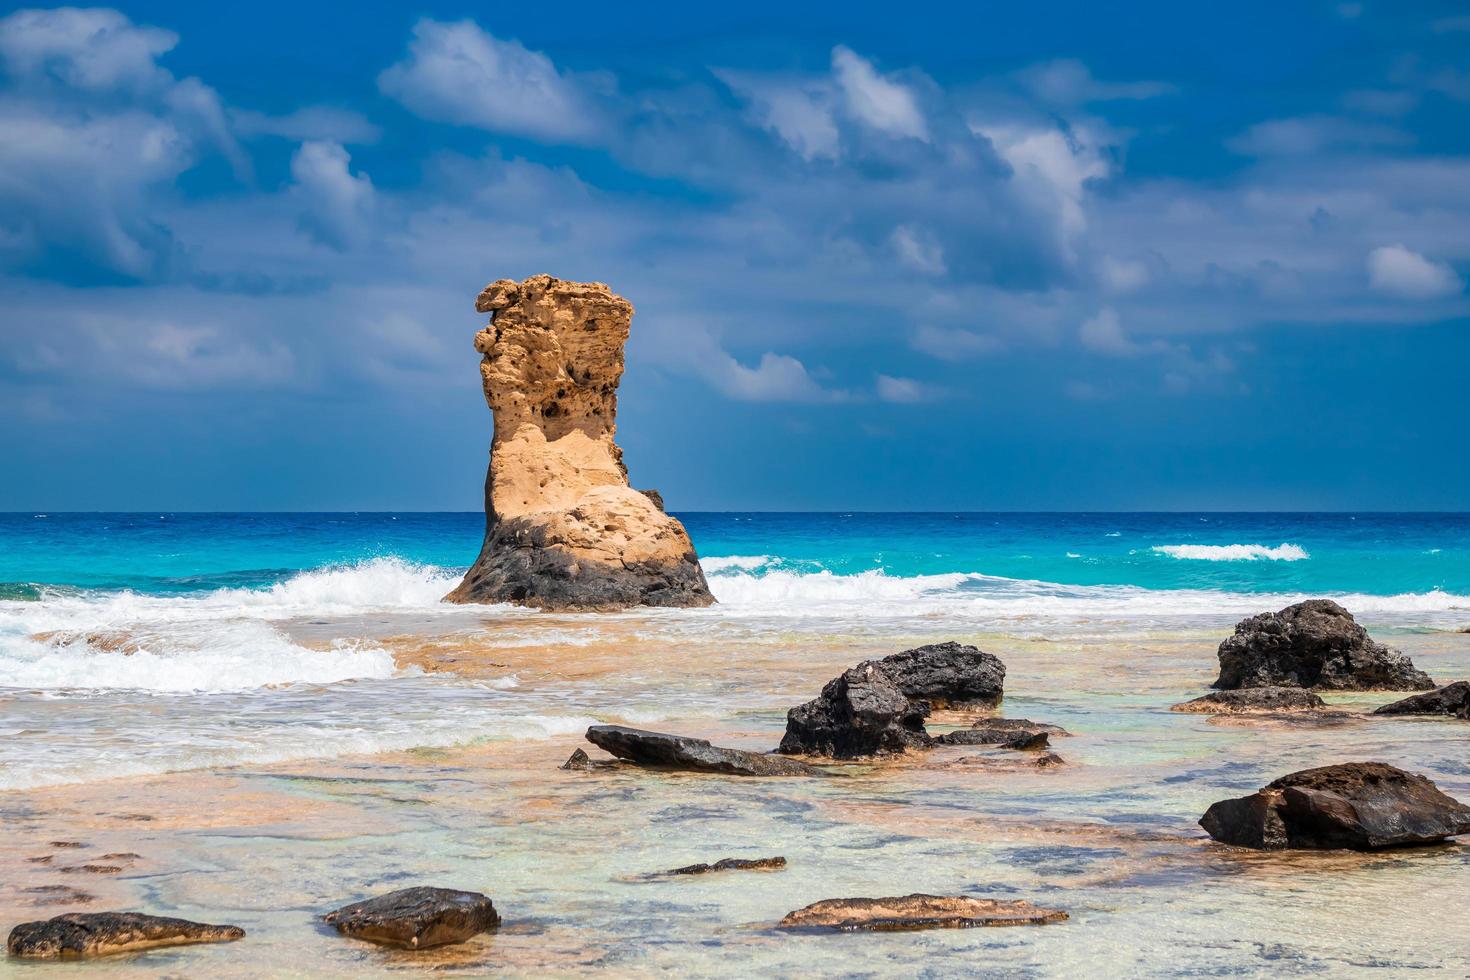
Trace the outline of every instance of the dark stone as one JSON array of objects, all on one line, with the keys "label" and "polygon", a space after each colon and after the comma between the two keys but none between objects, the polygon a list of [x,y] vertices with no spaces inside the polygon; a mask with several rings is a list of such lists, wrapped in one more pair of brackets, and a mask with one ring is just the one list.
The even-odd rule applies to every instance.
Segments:
[{"label": "dark stone", "polygon": [[1006,669],[999,658],[975,647],[952,641],[923,646],[888,656],[878,662],[903,694],[911,699],[927,701],[932,709],[992,707],[1001,702]]},{"label": "dark stone", "polygon": [[480,893],[422,886],[404,889],[343,907],[325,915],[323,920],[345,935],[379,944],[418,949],[462,942],[499,925],[501,920],[490,898]]},{"label": "dark stone", "polygon": [[1213,686],[1222,689],[1286,686],[1338,690],[1425,690],[1435,686],[1427,674],[1414,668],[1408,657],[1373,641],[1347,610],[1331,600],[1315,599],[1291,605],[1278,612],[1261,614],[1242,621],[1219,648],[1220,675]]},{"label": "dark stone", "polygon": [[571,755],[563,765],[558,768],[563,770],[585,770],[591,768],[591,760],[584,750],[577,748]]},{"label": "dark stone", "polygon": [[1059,767],[1065,765],[1064,759],[1055,753],[1047,751],[1034,755],[1002,755],[964,756],[952,763],[955,768],[969,769],[978,768],[1000,772],[1018,772]]},{"label": "dark stone", "polygon": [[1458,681],[1419,695],[1415,695],[1378,708],[1373,713],[1377,715],[1445,715],[1465,719],[1470,718],[1470,682]]},{"label": "dark stone", "polygon": [[717,747],[705,740],[610,725],[593,725],[586,732],[587,740],[617,757],[642,766],[743,776],[826,776],[825,772],[805,763],[775,755]]},{"label": "dark stone", "polygon": [[523,517],[496,521],[487,534],[478,559],[448,599],[458,602],[511,602],[548,610],[614,610],[639,605],[685,607],[703,607],[713,602],[705,578],[692,548],[677,560],[619,563],[578,560],[547,539],[547,527]]},{"label": "dark stone", "polygon": [[1326,703],[1317,695],[1301,688],[1289,687],[1256,687],[1242,689],[1217,691],[1183,703],[1173,705],[1170,711],[1194,713],[1227,714],[1326,709]]},{"label": "dark stone", "polygon": [[1446,838],[1470,832],[1470,808],[1443,793],[1428,779],[1379,762],[1345,763],[1283,775],[1253,795],[1214,803],[1199,822],[1214,839],[1229,844],[1260,849],[1306,848],[1371,850],[1388,847],[1434,843]]},{"label": "dark stone", "polygon": [[655,504],[658,510],[666,512],[665,504],[660,492],[656,489],[644,489],[639,491]]},{"label": "dark stone", "polygon": [[831,899],[817,902],[787,914],[777,926],[784,929],[829,929],[841,931],[901,931],[934,928],[956,928],[1046,924],[1066,920],[1067,912],[1039,907],[1022,900],[1005,900],[911,894],[902,897]]},{"label": "dark stone", "polygon": [[47,920],[20,924],[11,931],[7,943],[7,951],[10,956],[40,958],[75,958],[100,956],[155,947],[230,941],[245,937],[244,930],[236,926],[204,924],[181,919],[126,912],[99,912],[95,913],[70,913]]},{"label": "dark stone", "polygon": [[717,861],[713,864],[702,863],[676,868],[663,873],[666,875],[673,876],[695,875],[732,870],[778,870],[786,867],[786,859],[782,856],[768,858],[750,859],[726,858]]},{"label": "dark stone", "polygon": [[810,754],[846,759],[889,753],[900,753],[909,748],[926,748],[931,741],[924,728],[924,719],[929,709],[926,703],[910,699],[901,692],[881,662],[869,661],[852,668],[826,684],[817,698],[789,711],[786,731],[777,752],[791,754]]},{"label": "dark stone", "polygon": [[[936,744],[953,745],[978,745],[993,744],[1013,748],[1045,747],[1049,743],[1049,736],[1068,736],[1068,732],[1058,726],[1021,719],[1003,719],[994,718],[977,720],[971,729],[955,731],[938,737],[934,740]],[[1043,737],[1033,745],[1025,744],[1039,735]]]}]

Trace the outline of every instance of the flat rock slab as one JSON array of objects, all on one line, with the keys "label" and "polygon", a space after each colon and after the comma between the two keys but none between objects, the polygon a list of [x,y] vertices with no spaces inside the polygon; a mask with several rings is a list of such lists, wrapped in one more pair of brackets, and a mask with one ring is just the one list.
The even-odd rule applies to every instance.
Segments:
[{"label": "flat rock slab", "polygon": [[594,725],[587,730],[586,739],[616,757],[642,766],[743,776],[827,776],[826,772],[803,762],[775,755],[717,747],[706,740],[611,725]]},{"label": "flat rock slab", "polygon": [[1173,705],[1170,710],[1175,712],[1221,714],[1322,710],[1327,707],[1326,702],[1313,692],[1301,688],[1273,686],[1216,691],[1183,703]]},{"label": "flat rock slab", "polygon": [[48,920],[20,924],[13,929],[7,941],[7,954],[16,957],[59,959],[94,957],[160,947],[232,941],[244,938],[245,931],[237,926],[204,924],[181,919],[128,912],[67,913]]},{"label": "flat rock slab", "polygon": [[949,765],[955,768],[976,768],[999,772],[1022,772],[1036,770],[1054,769],[1066,765],[1065,760],[1058,754],[1049,751],[1036,754],[1017,755],[1001,754],[961,757]]},{"label": "flat rock slab", "polygon": [[343,907],[325,915],[324,920],[344,935],[384,945],[418,949],[462,942],[499,925],[501,920],[490,898],[480,893],[422,886],[404,889]]},{"label": "flat rock slab", "polygon": [[687,876],[734,870],[747,870],[764,871],[785,869],[787,862],[783,855],[774,857],[751,859],[729,858],[721,859],[712,864],[700,863],[673,869],[662,873],[665,876]]},{"label": "flat rock slab", "polygon": [[1001,748],[1020,750],[1045,749],[1049,744],[1049,733],[1041,730],[1029,731],[1020,730],[998,731],[987,729],[969,729],[951,732],[934,739],[935,744],[946,745],[995,745]]},{"label": "flat rock slab", "polygon": [[1470,719],[1470,682],[1458,681],[1425,693],[1409,697],[1378,708],[1373,713],[1377,715],[1439,715]]},{"label": "flat rock slab", "polygon": [[1268,850],[1292,848],[1373,850],[1388,847],[1435,843],[1470,831],[1470,808],[1441,792],[1430,779],[1378,762],[1354,762],[1297,772],[1279,778],[1250,796],[1216,802],[1199,821],[1212,838],[1227,844]]},{"label": "flat rock slab", "polygon": [[1064,911],[1042,908],[1022,900],[1004,900],[912,894],[903,897],[830,899],[818,902],[787,914],[777,926],[784,929],[830,929],[840,931],[901,931],[934,928],[956,928],[1031,925],[1040,925],[1067,920],[1068,914]]}]

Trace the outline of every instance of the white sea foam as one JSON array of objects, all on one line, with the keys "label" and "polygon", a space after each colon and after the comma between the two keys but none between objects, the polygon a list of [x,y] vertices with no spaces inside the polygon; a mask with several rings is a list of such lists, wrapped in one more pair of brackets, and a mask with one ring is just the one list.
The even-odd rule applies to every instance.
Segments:
[{"label": "white sea foam", "polygon": [[767,565],[776,560],[768,555],[745,556],[741,555],[725,556],[705,557],[700,559],[700,565],[707,576],[733,569],[738,570],[753,570]]},{"label": "white sea foam", "polygon": [[1309,559],[1310,555],[1298,545],[1285,543],[1273,548],[1258,544],[1202,545],[1175,545],[1155,546],[1150,550],[1178,559],[1212,561],[1235,561],[1252,560],[1296,561]]}]

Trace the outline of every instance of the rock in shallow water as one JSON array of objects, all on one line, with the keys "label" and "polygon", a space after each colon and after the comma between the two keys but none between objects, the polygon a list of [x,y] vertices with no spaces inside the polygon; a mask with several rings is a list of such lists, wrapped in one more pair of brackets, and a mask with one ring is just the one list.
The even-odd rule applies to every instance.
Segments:
[{"label": "rock in shallow water", "polygon": [[412,887],[346,906],[324,915],[324,920],[344,935],[380,944],[417,949],[462,942],[499,925],[501,920],[490,898],[480,893],[431,887]]},{"label": "rock in shallow water", "polygon": [[1301,771],[1283,776],[1250,796],[1214,803],[1199,822],[1213,838],[1224,843],[1260,849],[1341,849],[1370,850],[1388,847],[1433,843],[1470,831],[1470,808],[1438,790],[1431,780],[1380,762],[1354,762]]},{"label": "rock in shallow water", "polygon": [[928,705],[910,699],[901,692],[879,661],[869,661],[852,668],[826,684],[817,698],[789,711],[786,731],[777,752],[791,754],[807,754],[846,759],[889,753],[900,753],[909,748],[928,747],[930,739],[924,727]]},{"label": "rock in shallow water", "polygon": [[713,746],[709,741],[670,734],[646,731],[613,725],[594,725],[585,732],[587,740],[617,757],[643,766],[744,776],[826,776],[825,771],[799,761],[780,756]]},{"label": "rock in shallow water", "polygon": [[1470,718],[1470,682],[1458,681],[1419,695],[1415,695],[1381,707],[1374,711],[1374,715],[1439,715],[1452,716],[1464,719]]},{"label": "rock in shallow water", "polygon": [[729,858],[721,859],[712,864],[702,863],[672,869],[662,873],[666,876],[686,876],[734,870],[754,870],[763,871],[784,869],[787,863],[783,855],[774,857],[751,859]]},{"label": "rock in shallow water", "polygon": [[1069,736],[1068,732],[1058,726],[1021,719],[988,718],[976,721],[971,728],[954,731],[938,737],[934,740],[936,744],[951,745],[983,745],[992,744],[1008,748],[1025,749],[1047,747],[1050,736]]},{"label": "rock in shallow water", "polygon": [[34,958],[74,958],[99,956],[158,947],[231,941],[243,938],[245,931],[237,926],[204,924],[181,919],[128,912],[98,912],[94,913],[71,913],[43,921],[24,923],[13,928],[7,942],[7,951],[11,956]]},{"label": "rock in shallow water", "polygon": [[993,707],[1002,701],[1006,669],[1000,659],[975,647],[950,641],[918,647],[889,656],[877,662],[907,698],[927,702],[931,709]]},{"label": "rock in shallow water", "polygon": [[1425,690],[1435,686],[1427,674],[1416,669],[1406,655],[1373,641],[1347,610],[1331,600],[1315,599],[1291,605],[1278,612],[1261,614],[1239,622],[1233,635],[1219,647],[1220,674],[1213,687],[1227,689],[1285,686],[1338,690]]},{"label": "rock in shallow water", "polygon": [[1251,713],[1274,713],[1284,711],[1326,709],[1326,704],[1318,695],[1302,688],[1284,687],[1257,687],[1234,690],[1217,691],[1183,703],[1173,705],[1170,710],[1176,712],[1222,714]]},{"label": "rock in shallow water", "polygon": [[916,894],[901,897],[832,899],[817,902],[787,914],[777,926],[784,929],[823,928],[844,931],[897,931],[933,928],[958,928],[992,926],[1040,925],[1068,919],[1067,912],[1039,907],[1022,900],[1001,900]]}]

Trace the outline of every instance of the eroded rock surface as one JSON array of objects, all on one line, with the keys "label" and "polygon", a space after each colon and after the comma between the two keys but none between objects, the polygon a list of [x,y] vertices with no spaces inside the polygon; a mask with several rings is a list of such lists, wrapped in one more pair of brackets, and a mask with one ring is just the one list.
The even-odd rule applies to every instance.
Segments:
[{"label": "eroded rock surface", "polygon": [[1374,711],[1374,715],[1444,715],[1465,719],[1470,718],[1470,682],[1458,681],[1419,695],[1415,695],[1381,707]]},{"label": "eroded rock surface", "polygon": [[963,729],[939,736],[934,740],[936,744],[953,745],[995,745],[1011,748],[1040,748],[1048,746],[1051,736],[1069,736],[1068,732],[1058,726],[1022,719],[988,718],[977,720],[970,729]]},{"label": "eroded rock surface", "polygon": [[340,908],[325,915],[323,920],[345,935],[379,944],[418,949],[461,942],[499,925],[501,920],[490,898],[480,893],[420,886],[400,890]]},{"label": "eroded rock surface", "polygon": [[182,919],[127,912],[67,913],[48,920],[19,924],[12,930],[7,941],[7,951],[10,956],[34,958],[76,958],[100,956],[158,947],[231,941],[244,938],[244,930],[235,926],[205,924]]},{"label": "eroded rock surface", "polygon": [[1022,900],[982,899],[958,896],[938,896],[918,893],[900,897],[831,899],[817,902],[787,914],[778,925],[785,929],[823,928],[844,931],[896,931],[935,928],[958,928],[992,926],[1041,925],[1065,920],[1069,915],[1063,911],[1039,907]]},{"label": "eroded rock surface", "polygon": [[476,309],[493,314],[490,324],[476,335],[485,397],[495,419],[486,488],[487,530],[481,553],[461,584],[445,598],[458,602],[513,602],[547,609],[608,609],[639,605],[704,607],[713,601],[689,537],[679,521],[663,512],[661,496],[631,489],[615,435],[616,400],[634,307],[602,283],[574,283],[539,274],[520,282],[500,279],[481,292]]},{"label": "eroded rock surface", "polygon": [[1372,640],[1347,610],[1332,600],[1314,599],[1291,605],[1278,612],[1264,613],[1239,622],[1233,635],[1219,647],[1220,674],[1213,687],[1227,689],[1282,686],[1339,690],[1425,690],[1435,686],[1427,674],[1414,668],[1408,657]]},{"label": "eroded rock surface", "polygon": [[721,859],[712,864],[702,863],[680,867],[664,872],[664,876],[687,876],[735,870],[755,870],[760,871],[779,870],[785,868],[787,863],[783,856],[752,859],[729,858]]},{"label": "eroded rock surface", "polygon": [[1470,808],[1441,792],[1431,780],[1380,762],[1354,762],[1302,771],[1283,776],[1250,796],[1216,802],[1199,821],[1210,836],[1224,843],[1260,849],[1302,848],[1371,850],[1388,847],[1433,843],[1470,831]]},{"label": "eroded rock surface", "polygon": [[1257,687],[1218,691],[1172,706],[1171,710],[1176,712],[1218,714],[1267,713],[1301,710],[1324,710],[1327,704],[1318,695],[1302,688],[1284,687]]},{"label": "eroded rock surface", "polygon": [[587,730],[586,739],[620,759],[650,767],[745,776],[826,776],[822,770],[799,761],[780,756],[714,746],[706,740],[611,725],[594,725]]},{"label": "eroded rock surface", "polygon": [[879,662],[901,692],[911,699],[926,701],[932,709],[992,707],[1001,702],[1006,668],[1000,659],[973,646],[951,641],[923,646],[885,657]]},{"label": "eroded rock surface", "polygon": [[929,709],[926,703],[909,699],[900,690],[879,661],[869,661],[852,668],[826,684],[818,697],[789,711],[786,731],[778,749],[781,753],[818,755],[841,759],[902,752],[910,748],[925,748],[932,742],[923,725]]}]

